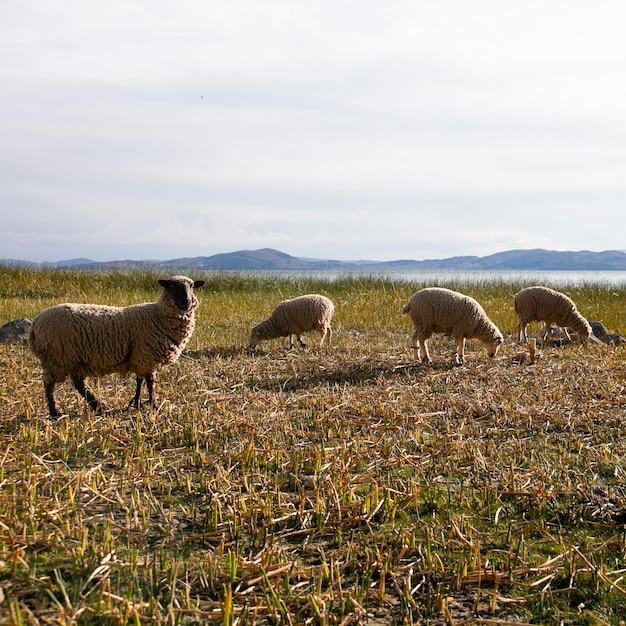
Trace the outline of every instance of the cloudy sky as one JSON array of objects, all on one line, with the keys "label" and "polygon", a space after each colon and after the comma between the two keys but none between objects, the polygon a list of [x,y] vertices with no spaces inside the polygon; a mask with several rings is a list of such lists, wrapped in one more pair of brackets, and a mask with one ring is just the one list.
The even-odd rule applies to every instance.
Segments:
[{"label": "cloudy sky", "polygon": [[621,0],[473,0],[263,0],[107,0],[0,0],[0,257],[39,261],[86,257],[97,260],[173,258],[270,247],[298,256],[340,259],[421,259],[539,247],[560,250],[626,249],[626,4]]}]

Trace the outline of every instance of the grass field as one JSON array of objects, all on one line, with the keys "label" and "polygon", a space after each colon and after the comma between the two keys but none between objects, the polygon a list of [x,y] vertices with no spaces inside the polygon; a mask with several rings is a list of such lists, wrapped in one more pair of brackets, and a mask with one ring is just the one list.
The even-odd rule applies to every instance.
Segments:
[{"label": "grass field", "polygon": [[[158,411],[126,411],[134,390],[134,380],[113,375],[91,383],[113,410],[102,416],[92,414],[68,382],[58,387],[57,400],[66,417],[48,419],[39,364],[24,344],[0,345],[0,624],[448,624],[620,624],[626,614],[626,442],[622,436],[626,401],[625,348],[596,345],[540,345],[541,359],[516,365],[513,357],[525,348],[515,343],[514,293],[526,285],[504,283],[446,284],[478,299],[507,339],[496,359],[489,359],[480,343],[468,341],[464,366],[452,367],[453,341],[440,335],[431,340],[431,365],[412,362],[410,350],[411,323],[400,309],[415,290],[426,285],[355,276],[332,281],[261,278],[219,273],[191,276],[204,279],[194,335],[179,363],[159,371],[157,382]],[[149,272],[83,272],[0,269],[0,324],[35,314],[58,301],[79,301],[124,305],[157,299],[156,275]],[[309,292],[325,293],[335,302],[333,346],[320,352],[312,335],[309,349],[286,350],[286,339],[263,343],[254,356],[244,350],[251,325],[267,316],[278,300]],[[611,331],[626,335],[626,287],[587,285],[563,287],[587,318],[601,320]]]}]

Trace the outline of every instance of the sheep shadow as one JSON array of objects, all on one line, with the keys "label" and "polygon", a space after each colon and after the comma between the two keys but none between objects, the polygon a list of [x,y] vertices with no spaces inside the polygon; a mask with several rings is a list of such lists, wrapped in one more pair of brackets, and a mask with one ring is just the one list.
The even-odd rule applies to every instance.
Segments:
[{"label": "sheep shadow", "polygon": [[239,356],[246,353],[246,348],[238,346],[224,346],[214,345],[195,350],[187,350],[183,354],[192,359],[199,359],[204,358],[208,359],[223,358],[231,358]]},{"label": "sheep shadow", "polygon": [[434,370],[443,371],[449,371],[458,367],[451,363],[437,362],[425,363],[417,362],[390,364],[381,363],[375,364],[354,364],[347,366],[311,370],[297,374],[275,376],[261,380],[249,381],[246,385],[251,388],[266,391],[292,392],[315,389],[321,386],[339,386],[348,385],[353,386],[381,381],[395,380]]}]

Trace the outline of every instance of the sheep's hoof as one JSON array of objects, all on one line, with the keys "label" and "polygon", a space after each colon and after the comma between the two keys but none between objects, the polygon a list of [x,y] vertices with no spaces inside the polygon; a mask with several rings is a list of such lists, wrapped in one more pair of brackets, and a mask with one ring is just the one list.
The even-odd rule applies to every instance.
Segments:
[{"label": "sheep's hoof", "polygon": [[426,364],[431,363],[431,359],[427,356],[423,356],[425,357],[422,357],[421,362]]}]

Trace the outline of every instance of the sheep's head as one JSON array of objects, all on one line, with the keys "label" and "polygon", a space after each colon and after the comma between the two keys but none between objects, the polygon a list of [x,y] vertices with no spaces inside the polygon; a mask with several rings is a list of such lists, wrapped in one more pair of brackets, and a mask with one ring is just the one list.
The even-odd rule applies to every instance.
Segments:
[{"label": "sheep's head", "polygon": [[[592,326],[583,318],[584,324],[577,325],[574,329],[578,335],[579,341],[585,343],[589,340],[600,345],[604,345],[604,341],[598,338],[594,332]],[[611,337],[607,333],[606,338]]]},{"label": "sheep's head", "polygon": [[263,336],[261,324],[257,324],[251,329],[249,341],[247,347],[248,350],[254,350],[257,346],[265,337]]},{"label": "sheep's head", "polygon": [[591,326],[586,319],[581,316],[580,315],[580,319],[578,319],[576,324],[572,326],[578,336],[579,341],[584,342],[591,338],[594,340],[597,339],[593,331]]},{"label": "sheep's head", "polygon": [[183,276],[174,276],[168,279],[161,279],[157,282],[163,287],[165,293],[172,301],[179,310],[184,311],[188,311],[193,309],[198,305],[198,301],[193,292],[193,289],[202,287],[205,281],[199,280],[193,282],[190,278]]},{"label": "sheep's head", "polygon": [[495,357],[500,347],[504,341],[502,336],[499,332],[495,337],[493,341],[490,341],[485,344],[488,354],[488,356],[492,358]]}]

